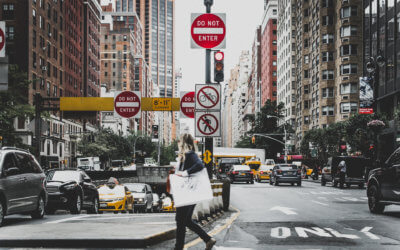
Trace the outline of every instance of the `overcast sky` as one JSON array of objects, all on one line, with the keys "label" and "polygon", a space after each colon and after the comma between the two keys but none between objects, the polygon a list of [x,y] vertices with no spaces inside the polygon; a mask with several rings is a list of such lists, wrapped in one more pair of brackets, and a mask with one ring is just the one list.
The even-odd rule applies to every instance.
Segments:
[{"label": "overcast sky", "polygon": [[[242,50],[251,50],[251,45],[254,38],[257,25],[261,25],[264,5],[264,0],[214,0],[214,4],[212,7],[212,13],[226,13],[226,21],[227,36],[225,54],[225,81],[229,80],[229,73],[233,66],[238,63],[239,57]],[[205,13],[204,0],[175,0],[175,56],[176,54],[175,65],[176,69],[182,68],[183,78],[181,86],[181,91],[194,91],[195,84],[200,84],[204,83],[205,75],[205,49],[190,49],[190,39],[191,13]]]}]

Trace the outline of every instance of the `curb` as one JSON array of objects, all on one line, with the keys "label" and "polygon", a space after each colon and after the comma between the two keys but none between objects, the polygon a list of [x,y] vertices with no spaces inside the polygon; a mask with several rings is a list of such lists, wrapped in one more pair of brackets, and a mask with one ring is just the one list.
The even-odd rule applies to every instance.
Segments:
[{"label": "curb", "polygon": [[169,230],[153,235],[146,237],[142,239],[99,239],[95,238],[87,239],[16,239],[4,239],[0,240],[0,247],[20,247],[24,248],[27,247],[32,248],[30,247],[55,248],[121,248],[143,248],[169,240],[175,238],[176,228],[174,228]]}]

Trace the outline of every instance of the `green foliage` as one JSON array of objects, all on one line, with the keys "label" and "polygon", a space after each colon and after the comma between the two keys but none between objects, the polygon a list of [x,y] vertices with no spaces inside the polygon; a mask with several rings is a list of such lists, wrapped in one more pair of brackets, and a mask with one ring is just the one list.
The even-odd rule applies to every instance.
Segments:
[{"label": "green foliage", "polygon": [[[279,105],[275,102],[268,100],[258,113],[255,116],[255,118],[251,117],[246,118],[253,124],[253,127],[248,133],[241,137],[237,144],[234,146],[237,148],[252,148],[265,149],[266,154],[266,158],[275,158],[277,153],[283,151],[283,145],[273,140],[268,139],[264,137],[256,136],[255,143],[256,144],[252,144],[250,135],[254,133],[265,134],[283,134],[283,126],[279,128],[277,126],[277,119],[273,117],[268,118],[267,116],[273,116],[282,117],[282,115],[284,104],[280,103]],[[272,135],[270,136],[278,140],[283,141],[284,139],[282,135]],[[290,126],[286,125],[287,132],[290,133],[292,130]]]},{"label": "green foliage", "polygon": [[[175,162],[176,160],[177,154],[176,156],[176,151],[178,151],[178,141],[176,140],[174,140],[170,145],[166,146],[163,144],[160,149],[161,153],[160,158],[160,164],[161,166],[170,164],[170,162]],[[157,151],[153,153],[153,157],[157,158]]]},{"label": "green foliage", "polygon": [[33,116],[34,110],[32,106],[28,104],[28,90],[30,82],[29,81],[26,72],[22,72],[17,65],[9,65],[9,87],[8,91],[4,92],[0,92],[0,134],[3,138],[3,145],[12,146],[25,147],[20,138],[16,135],[14,127],[14,122],[15,118],[28,119]]}]

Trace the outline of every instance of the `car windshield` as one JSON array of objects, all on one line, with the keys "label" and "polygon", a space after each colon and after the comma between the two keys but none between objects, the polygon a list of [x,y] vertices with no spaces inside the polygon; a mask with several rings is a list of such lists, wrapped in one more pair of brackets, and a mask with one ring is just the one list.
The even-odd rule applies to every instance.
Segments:
[{"label": "car windshield", "polygon": [[247,171],[245,170],[249,171],[250,169],[250,167],[245,165],[242,165],[238,166],[234,166],[234,170],[239,171]]},{"label": "car windshield", "polygon": [[61,182],[73,181],[80,182],[80,173],[76,171],[52,171],[48,174],[47,179],[47,181],[63,181]]},{"label": "car windshield", "polygon": [[273,168],[269,166],[264,166],[263,164],[260,168],[260,170],[265,171],[271,170]]},{"label": "car windshield", "polygon": [[125,185],[131,192],[138,193],[144,193],[145,191],[145,186],[140,184],[125,184]]},{"label": "car windshield", "polygon": [[297,168],[297,166],[295,165],[283,165],[279,166],[279,169],[284,170],[296,170]]},{"label": "car windshield", "polygon": [[274,165],[274,161],[272,160],[268,160],[267,162],[266,160],[266,165]]}]

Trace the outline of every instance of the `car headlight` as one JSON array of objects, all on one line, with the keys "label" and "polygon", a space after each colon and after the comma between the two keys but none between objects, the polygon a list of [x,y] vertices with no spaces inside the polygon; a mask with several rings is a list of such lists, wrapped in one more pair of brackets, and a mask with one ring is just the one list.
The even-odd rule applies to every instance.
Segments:
[{"label": "car headlight", "polygon": [[143,198],[140,198],[139,197],[138,202],[143,203],[144,201],[144,199]]},{"label": "car headlight", "polygon": [[75,184],[69,184],[62,187],[67,190],[71,190],[75,188],[77,186],[76,182]]}]

